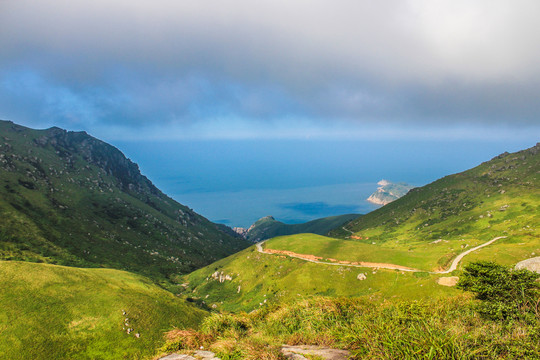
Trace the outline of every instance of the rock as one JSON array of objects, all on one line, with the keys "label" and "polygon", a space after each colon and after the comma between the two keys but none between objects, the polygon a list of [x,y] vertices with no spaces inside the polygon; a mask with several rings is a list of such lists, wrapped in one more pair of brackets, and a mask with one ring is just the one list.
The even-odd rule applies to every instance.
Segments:
[{"label": "rock", "polygon": [[215,271],[210,277],[222,283],[226,281],[230,281],[232,280],[232,276],[224,273],[223,271],[219,272],[220,271]]},{"label": "rock", "polygon": [[540,274],[540,257],[536,257],[528,259],[527,259],[517,263],[515,267],[515,269],[519,270],[520,269],[526,269]]},{"label": "rock", "polygon": [[195,351],[192,355],[182,354],[171,354],[164,357],[157,359],[160,360],[221,360],[220,358],[216,357],[214,353],[210,351],[206,351],[198,350],[200,351]]},{"label": "rock", "polygon": [[216,357],[214,353],[210,351],[199,350],[194,353],[194,356],[201,359],[208,360],[220,360],[220,359]]},{"label": "rock", "polygon": [[378,182],[379,188],[366,200],[372,203],[380,205],[385,205],[407,194],[413,187],[405,183],[392,183],[386,180],[382,180]]},{"label": "rock", "polygon": [[[349,359],[350,355],[349,351],[317,346],[307,345],[295,346],[283,345],[281,349],[282,354],[289,359],[298,360],[308,359],[314,357],[321,358],[325,360],[345,360]],[[311,357],[308,358],[302,355],[307,355]]]},{"label": "rock", "polygon": [[244,238],[247,238],[248,230],[248,229],[240,227],[232,227],[233,231],[240,235]]},{"label": "rock", "polygon": [[458,283],[459,279],[460,278],[456,276],[452,276],[450,277],[442,277],[437,280],[437,282],[439,285],[451,287],[456,285]]},{"label": "rock", "polygon": [[362,281],[367,279],[367,277],[365,273],[359,273],[357,277],[358,280]]},{"label": "rock", "polygon": [[197,360],[197,359],[189,355],[181,354],[170,354],[170,355],[157,359],[160,360]]}]

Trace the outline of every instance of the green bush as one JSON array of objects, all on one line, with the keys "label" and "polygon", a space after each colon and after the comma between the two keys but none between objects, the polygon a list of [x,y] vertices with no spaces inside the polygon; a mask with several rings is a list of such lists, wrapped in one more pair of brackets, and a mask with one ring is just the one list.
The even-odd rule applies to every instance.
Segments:
[{"label": "green bush", "polygon": [[234,316],[230,314],[217,314],[217,313],[209,316],[204,319],[201,325],[201,331],[205,334],[216,337],[237,336],[243,335],[249,328],[249,319],[243,316],[239,315]]},{"label": "green bush", "polygon": [[492,319],[499,320],[521,319],[526,320],[533,320],[539,317],[537,306],[540,299],[540,289],[536,281],[540,276],[539,274],[523,269],[521,270],[516,270],[491,262],[482,261],[469,264],[465,267],[464,272],[457,286],[464,290],[470,291],[476,294],[476,298],[482,301],[478,308],[479,312]]}]

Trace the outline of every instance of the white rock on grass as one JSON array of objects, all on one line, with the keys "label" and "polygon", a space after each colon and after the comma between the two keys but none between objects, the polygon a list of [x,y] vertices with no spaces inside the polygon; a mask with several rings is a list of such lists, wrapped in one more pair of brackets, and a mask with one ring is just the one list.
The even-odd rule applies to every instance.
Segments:
[{"label": "white rock on grass", "polygon": [[359,273],[357,277],[358,280],[362,281],[367,279],[367,277],[365,273]]},{"label": "white rock on grass", "polygon": [[516,264],[515,269],[526,269],[540,274],[540,257],[535,257],[525,260],[524,260]]}]

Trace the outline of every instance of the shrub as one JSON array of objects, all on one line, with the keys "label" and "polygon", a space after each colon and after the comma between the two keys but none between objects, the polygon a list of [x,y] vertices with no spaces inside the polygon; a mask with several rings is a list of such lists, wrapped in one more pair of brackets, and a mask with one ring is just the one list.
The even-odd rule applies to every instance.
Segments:
[{"label": "shrub", "polygon": [[201,325],[201,331],[204,333],[214,337],[224,337],[228,336],[239,337],[245,335],[245,334],[249,328],[249,320],[247,317],[239,315],[234,316],[230,314],[212,314],[204,319]]},{"label": "shrub", "polygon": [[521,270],[516,270],[491,262],[482,261],[469,264],[465,267],[464,272],[460,279],[457,286],[464,290],[470,291],[476,294],[476,298],[483,301],[478,307],[478,311],[489,318],[497,320],[504,320],[517,319],[530,320],[538,317],[538,303],[540,299],[540,289],[536,281],[540,276],[539,274],[523,269]]},{"label": "shrub", "polygon": [[178,329],[175,329],[170,331],[165,334],[166,339],[166,343],[161,350],[164,352],[171,352],[179,350],[194,350],[199,349],[202,347],[206,347],[213,340],[211,336],[201,333],[191,329],[182,330]]}]

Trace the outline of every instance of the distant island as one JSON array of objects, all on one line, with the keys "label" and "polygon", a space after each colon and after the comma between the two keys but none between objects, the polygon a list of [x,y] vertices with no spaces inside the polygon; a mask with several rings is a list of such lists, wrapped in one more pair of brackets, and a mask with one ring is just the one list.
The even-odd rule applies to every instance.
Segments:
[{"label": "distant island", "polygon": [[389,181],[383,179],[377,183],[380,187],[366,200],[372,203],[381,205],[385,205],[407,194],[408,191],[415,187],[403,182],[397,183],[393,183]]}]

